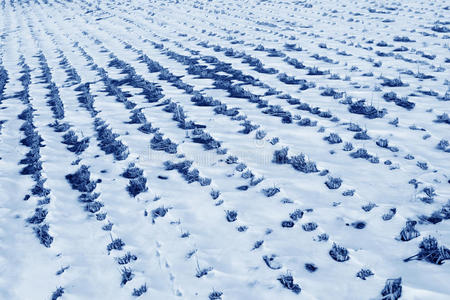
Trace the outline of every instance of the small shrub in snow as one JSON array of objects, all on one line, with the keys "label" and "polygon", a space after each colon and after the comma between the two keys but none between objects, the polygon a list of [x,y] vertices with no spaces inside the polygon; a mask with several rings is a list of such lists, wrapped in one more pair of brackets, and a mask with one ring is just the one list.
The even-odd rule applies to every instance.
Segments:
[{"label": "small shrub in snow", "polygon": [[354,139],[361,140],[368,140],[372,138],[367,134],[367,131],[362,131],[360,132],[355,133],[354,138]]},{"label": "small shrub in snow", "polygon": [[244,232],[249,228],[246,226],[238,226],[237,228],[238,232]]},{"label": "small shrub in snow", "polygon": [[147,292],[147,288],[146,284],[143,284],[142,286],[137,289],[135,287],[133,290],[132,296],[138,297],[142,295]]},{"label": "small shrub in snow", "polygon": [[134,273],[132,272],[131,268],[126,268],[126,267],[121,270],[122,274],[121,286],[124,286],[127,282],[131,281],[134,277]]},{"label": "small shrub in snow", "polygon": [[348,142],[345,142],[344,146],[343,147],[343,151],[351,151],[353,150],[353,146],[352,143]]},{"label": "small shrub in snow", "polygon": [[302,210],[298,209],[297,209],[293,212],[289,214],[291,215],[289,215],[291,219],[291,220],[296,221],[302,218],[304,213]]},{"label": "small shrub in snow", "polygon": [[99,211],[104,205],[100,202],[96,201],[92,202],[88,202],[85,206],[85,210],[91,213],[95,213]]},{"label": "small shrub in snow", "polygon": [[[324,176],[328,174],[329,174],[329,170],[325,169],[323,170],[319,173],[319,176]],[[330,152],[331,154],[331,151]]]},{"label": "small shrub in snow", "polygon": [[279,164],[284,164],[289,163],[288,153],[288,149],[289,148],[285,147],[280,150],[278,150],[274,151],[273,159],[272,162]]},{"label": "small shrub in snow", "polygon": [[220,195],[220,191],[216,190],[211,190],[210,194],[213,200],[216,200]]},{"label": "small shrub in snow", "polygon": [[366,222],[361,221],[357,221],[355,222],[354,222],[351,224],[353,228],[358,229],[364,229],[366,226]]},{"label": "small shrub in snow", "polygon": [[289,290],[290,290],[296,294],[299,294],[301,291],[301,289],[299,285],[294,283],[294,279],[292,275],[289,273],[281,275],[277,278],[282,285],[284,287]]},{"label": "small shrub in snow", "polygon": [[277,137],[275,137],[271,139],[270,142],[273,146],[274,145],[278,143],[279,142],[279,138]]},{"label": "small shrub in snow", "polygon": [[304,173],[311,173],[318,172],[318,170],[315,163],[311,161],[306,161],[304,154],[302,154],[295,156],[291,157],[290,162],[290,163],[294,168],[295,169]]},{"label": "small shrub in snow", "polygon": [[285,228],[292,228],[294,226],[294,222],[290,220],[286,220],[281,222],[281,226]]},{"label": "small shrub in snow", "polygon": [[407,154],[404,158],[407,160],[414,160],[415,157],[413,155],[409,154]]},{"label": "small shrub in snow", "polygon": [[137,257],[129,252],[127,252],[124,256],[117,258],[117,260],[118,264],[122,265],[130,263],[132,261],[136,261],[137,259]]},{"label": "small shrub in snow", "polygon": [[123,246],[125,246],[125,243],[119,238],[112,240],[112,242],[107,245],[107,249],[108,253],[113,250],[119,250],[119,251],[123,249]]},{"label": "small shrub in snow", "polygon": [[239,125],[244,126],[244,129],[240,130],[239,133],[248,134],[253,131],[259,128],[259,125],[254,125],[249,121],[247,120],[245,121]]},{"label": "small shrub in snow", "polygon": [[221,104],[220,101],[216,100],[215,101],[212,97],[208,97],[201,94],[202,93],[195,92],[193,96],[191,97],[191,101],[195,103],[195,105],[202,106],[216,106]]},{"label": "small shrub in snow", "polygon": [[138,177],[134,179],[130,179],[129,184],[127,187],[127,190],[131,196],[135,197],[139,194],[148,190],[148,189],[146,186],[147,179],[145,177],[141,176]]},{"label": "small shrub in snow", "polygon": [[318,226],[315,222],[308,222],[310,223],[306,223],[302,225],[303,230],[308,232],[316,230]]},{"label": "small shrub in snow", "polygon": [[317,237],[317,241],[321,242],[322,241],[328,241],[329,238],[328,234],[324,233],[320,234]]},{"label": "small shrub in snow", "polygon": [[130,117],[130,121],[127,123],[134,124],[146,124],[147,122],[147,120],[145,116],[142,112],[142,108],[138,109],[136,109],[131,111],[132,115]]},{"label": "small shrub in snow", "polygon": [[107,225],[102,226],[102,230],[107,231],[111,231],[113,226],[113,222],[112,224],[109,220]]},{"label": "small shrub in snow", "polygon": [[35,209],[35,212],[33,216],[27,219],[27,222],[31,224],[39,224],[43,222],[48,212],[47,210],[39,207]]},{"label": "small shrub in snow", "polygon": [[257,130],[256,133],[255,138],[259,140],[263,139],[266,135],[267,133],[263,130]]},{"label": "small shrub in snow", "polygon": [[297,79],[293,76],[289,76],[285,73],[281,73],[277,76],[280,81],[286,84],[293,85],[299,84],[302,81],[298,79]]},{"label": "small shrub in snow", "polygon": [[126,178],[129,179],[133,179],[139,177],[143,175],[143,170],[137,167],[136,167],[134,163],[130,163],[128,166],[128,167],[121,175]]},{"label": "small shrub in snow", "polygon": [[342,193],[343,196],[353,196],[355,191],[354,189],[350,189],[352,190],[347,190]]},{"label": "small shrub in snow", "polygon": [[75,153],[76,155],[80,155],[85,150],[88,148],[90,139],[87,137],[85,138],[84,138],[80,141],[78,141],[74,144],[71,146],[67,147],[68,150]]},{"label": "small shrub in snow", "polygon": [[304,126],[305,127],[310,126],[308,127],[313,127],[317,125],[317,121],[312,121],[308,118],[304,118],[302,119],[298,122],[296,123],[300,126]]},{"label": "small shrub in snow", "polygon": [[373,208],[377,206],[375,203],[370,202],[370,203],[367,204],[362,206],[361,208],[366,212],[368,212],[372,210]]},{"label": "small shrub in snow", "polygon": [[100,195],[100,193],[82,193],[78,198],[79,201],[83,203],[86,203],[95,201]]},{"label": "small shrub in snow", "polygon": [[238,162],[238,157],[236,156],[230,156],[232,155],[228,156],[226,160],[224,161],[228,164],[234,164]]},{"label": "small shrub in snow", "polygon": [[249,179],[254,177],[254,175],[250,170],[246,170],[248,171],[242,173],[241,176],[241,177],[245,179]]},{"label": "small shrub in snow", "polygon": [[431,27],[431,29],[432,31],[440,33],[446,33],[450,32],[450,29],[448,27],[444,26],[442,26],[437,24]]},{"label": "small shrub in snow", "polygon": [[35,233],[41,244],[48,248],[50,247],[53,241],[53,237],[48,233],[49,228],[50,227],[46,224],[42,225],[39,225],[33,228]]},{"label": "small shrub in snow", "polygon": [[61,297],[64,293],[64,288],[60,287],[59,286],[56,290],[56,291],[53,292],[51,300],[56,300]]},{"label": "small shrub in snow", "polygon": [[407,86],[409,85],[404,83],[398,78],[391,79],[387,78],[383,78],[383,83],[380,84],[383,86],[394,87],[398,87]]},{"label": "small shrub in snow", "polygon": [[103,121],[97,118],[96,123],[97,136],[100,141],[99,145],[102,150],[107,154],[113,154],[116,160],[123,160],[127,158],[129,154],[128,147],[120,141],[115,139],[120,135],[113,133],[111,129],[109,129],[107,125],[105,125]]},{"label": "small shrub in snow", "polygon": [[420,232],[414,228],[417,223],[417,221],[407,221],[406,224],[406,226],[401,230],[400,235],[400,240],[404,241],[408,241],[420,236]]},{"label": "small shrub in snow", "polygon": [[158,131],[158,128],[153,128],[151,124],[152,123],[146,123],[142,125],[137,129],[140,131],[146,134],[154,133]]},{"label": "small shrub in snow", "polygon": [[305,265],[305,269],[310,272],[312,273],[316,271],[318,268],[318,267],[314,265],[316,264],[311,263],[306,263]]},{"label": "small shrub in snow", "polygon": [[95,217],[97,220],[98,221],[102,221],[106,219],[106,213],[99,213],[95,215]]},{"label": "small shrub in snow", "polygon": [[396,213],[396,208],[391,208],[388,212],[388,213],[382,215],[382,219],[385,221],[388,221],[392,219]]},{"label": "small shrub in snow", "polygon": [[[250,185],[251,186],[255,186],[257,185],[264,180],[264,177],[258,177],[260,178],[252,177],[251,176]],[[276,187],[275,189],[277,189]]]},{"label": "small shrub in snow", "polygon": [[374,275],[374,273],[369,269],[361,269],[361,270],[357,272],[356,277],[363,279],[361,280],[366,280],[366,278]]},{"label": "small shrub in snow", "polygon": [[329,176],[328,180],[325,183],[329,189],[337,189],[341,186],[342,182],[342,179],[338,177],[337,178]]},{"label": "small shrub in snow", "polygon": [[155,150],[160,151],[164,151],[168,153],[173,154],[177,153],[177,147],[178,145],[174,143],[169,139],[168,138],[164,139],[162,134],[158,133],[156,133],[150,142],[151,146],[152,149]]},{"label": "small shrub in snow", "polygon": [[249,190],[248,189],[248,185],[241,185],[243,186],[238,186],[236,189],[243,191]]},{"label": "small shrub in snow", "polygon": [[423,170],[427,170],[428,168],[428,166],[426,162],[418,161],[417,161],[416,165]]},{"label": "small shrub in snow", "polygon": [[256,241],[253,248],[251,249],[254,250],[259,248],[263,245],[264,241],[263,240],[259,240],[257,241]]},{"label": "small shrub in snow", "polygon": [[203,147],[207,150],[216,149],[221,147],[221,146],[220,142],[216,141],[209,133],[203,133],[202,135],[196,136],[193,139],[192,138],[193,142],[203,144]]},{"label": "small shrub in snow", "polygon": [[282,267],[280,263],[276,261],[277,255],[273,254],[269,255],[271,256],[265,255],[263,256],[263,260],[270,269],[275,270],[281,269],[281,267]]},{"label": "small shrub in snow", "polygon": [[277,187],[270,187],[272,188],[267,188],[262,190],[262,191],[266,197],[271,197],[280,192],[280,189]]},{"label": "small shrub in snow", "polygon": [[437,144],[436,148],[443,151],[448,152],[450,152],[450,149],[448,149],[449,145],[450,145],[448,141],[448,140],[443,139]]},{"label": "small shrub in snow", "polygon": [[450,259],[450,250],[444,246],[439,246],[437,240],[433,237],[429,236],[429,237],[423,239],[419,246],[420,250],[421,249],[419,253],[404,260],[406,262],[413,260],[424,260],[431,263],[440,265],[444,263],[444,261]]},{"label": "small shrub in snow", "polygon": [[346,248],[336,245],[338,244],[333,243],[332,249],[329,252],[329,254],[335,261],[342,262],[349,260],[350,258],[348,254],[348,250]]},{"label": "small shrub in snow", "polygon": [[200,278],[208,274],[213,268],[212,267],[202,268],[201,270],[199,266],[197,266],[197,270],[196,277],[199,278]]},{"label": "small shrub in snow", "polygon": [[349,123],[349,127],[346,129],[350,131],[357,132],[362,131],[362,128],[358,125],[354,123]]},{"label": "small shrub in snow", "polygon": [[163,207],[159,207],[153,210],[152,209],[151,215],[152,213],[152,223],[155,223],[155,219],[159,217],[164,217],[167,213],[169,209],[162,206]]},{"label": "small shrub in snow", "polygon": [[366,105],[364,100],[360,100],[350,104],[349,108],[349,112],[356,114],[360,114],[370,119],[378,118],[382,118],[388,112],[384,109],[380,110],[378,110],[374,107],[370,105]]},{"label": "small shrub in snow", "polygon": [[73,189],[77,190],[81,192],[86,192],[90,193],[94,190],[96,186],[96,182],[92,181],[90,181],[90,173],[87,166],[83,165],[82,165],[79,170],[78,169],[75,173],[66,175],[65,177],[71,185]]},{"label": "small shrub in snow", "polygon": [[358,158],[369,159],[373,156],[368,154],[367,150],[363,149],[364,148],[359,148],[358,150],[350,154],[351,157],[354,158]]},{"label": "small shrub in snow", "polygon": [[[45,188],[44,185],[46,179],[38,179],[35,185],[32,189],[31,191],[34,196],[45,197],[49,195],[50,193],[50,189]],[[41,175],[39,174],[38,174],[39,176]]]},{"label": "small shrub in snow", "polygon": [[380,139],[376,141],[376,143],[379,147],[386,148],[388,147],[388,140],[386,139]]},{"label": "small shrub in snow", "polygon": [[239,172],[242,172],[247,166],[243,163],[241,163],[237,165],[235,169]]},{"label": "small shrub in snow", "polygon": [[55,132],[64,132],[68,130],[68,129],[72,126],[67,123],[60,123],[59,120],[56,120],[52,123],[48,125],[53,128]]},{"label": "small shrub in snow", "polygon": [[216,291],[212,290],[214,291],[210,293],[208,297],[209,297],[209,300],[219,300],[223,299],[220,297],[224,294],[223,293],[219,291]]},{"label": "small shrub in snow", "polygon": [[334,133],[329,133],[331,134],[323,139],[327,141],[331,144],[335,144],[343,142],[342,141],[342,140],[339,136],[338,134]]},{"label": "small shrub in snow", "polygon": [[381,300],[396,300],[400,298],[402,294],[401,277],[400,278],[392,279],[387,279],[384,287],[381,293],[382,296]]},{"label": "small shrub in snow", "polygon": [[226,212],[226,218],[228,222],[233,222],[237,220],[237,212],[233,210],[228,210],[224,211]]}]

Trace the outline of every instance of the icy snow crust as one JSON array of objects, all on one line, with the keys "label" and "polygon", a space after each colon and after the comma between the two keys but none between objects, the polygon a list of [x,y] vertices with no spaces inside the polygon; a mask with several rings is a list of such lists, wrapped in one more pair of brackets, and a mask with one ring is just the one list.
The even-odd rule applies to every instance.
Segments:
[{"label": "icy snow crust", "polygon": [[4,0],[0,2],[0,265],[0,299],[297,299],[450,299],[450,176],[449,7],[446,1],[241,1],[134,1],[30,1]]}]

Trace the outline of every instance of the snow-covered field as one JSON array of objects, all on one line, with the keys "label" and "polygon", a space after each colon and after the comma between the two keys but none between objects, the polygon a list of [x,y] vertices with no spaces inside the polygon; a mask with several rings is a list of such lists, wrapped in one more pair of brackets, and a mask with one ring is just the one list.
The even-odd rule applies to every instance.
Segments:
[{"label": "snow-covered field", "polygon": [[0,18],[0,284],[0,299],[252,299],[384,299],[431,300],[450,299],[450,181],[450,51],[450,5],[445,1],[231,0],[122,1],[2,0]]}]

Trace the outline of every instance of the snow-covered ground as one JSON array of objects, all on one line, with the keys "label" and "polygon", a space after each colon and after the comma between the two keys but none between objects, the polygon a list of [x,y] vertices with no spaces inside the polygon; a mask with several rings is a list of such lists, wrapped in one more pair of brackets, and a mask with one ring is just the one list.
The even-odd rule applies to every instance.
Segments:
[{"label": "snow-covered ground", "polygon": [[328,1],[222,0],[32,1],[2,0],[0,18],[0,288],[0,299],[271,299],[450,299],[450,201],[450,51],[450,7],[446,1]]}]

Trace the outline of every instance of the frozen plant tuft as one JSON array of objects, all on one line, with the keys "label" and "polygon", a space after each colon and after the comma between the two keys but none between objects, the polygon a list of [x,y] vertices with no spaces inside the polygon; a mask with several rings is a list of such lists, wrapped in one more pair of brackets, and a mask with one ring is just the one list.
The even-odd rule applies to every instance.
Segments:
[{"label": "frozen plant tuft", "polygon": [[299,294],[301,291],[301,289],[299,285],[294,283],[294,279],[292,275],[288,272],[287,274],[283,274],[281,275],[277,278],[278,280],[282,285],[284,287],[289,290],[290,290],[296,294]]},{"label": "frozen plant tuft", "polygon": [[329,254],[335,261],[339,262],[343,262],[349,260],[350,258],[348,254],[348,250],[345,248],[334,243],[333,244],[332,248],[329,252]]}]

